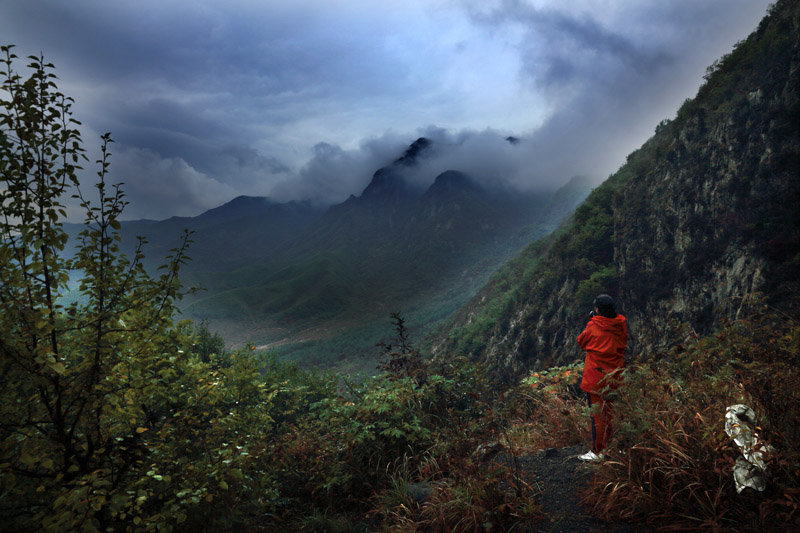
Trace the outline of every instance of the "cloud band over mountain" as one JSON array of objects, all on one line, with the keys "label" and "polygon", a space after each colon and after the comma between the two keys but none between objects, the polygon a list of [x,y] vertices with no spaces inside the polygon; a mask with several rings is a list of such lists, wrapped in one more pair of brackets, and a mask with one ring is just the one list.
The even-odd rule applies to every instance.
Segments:
[{"label": "cloud band over mountain", "polygon": [[[414,180],[432,180],[439,171],[454,168],[487,180],[499,179],[528,188],[545,187],[579,173],[604,178],[698,87],[706,66],[723,54],[764,15],[768,2],[747,0],[574,2],[478,1],[331,2],[179,1],[166,3],[149,0],[132,4],[76,1],[35,0],[0,3],[0,29],[5,43],[16,43],[18,55],[42,54],[56,65],[61,89],[76,99],[75,116],[84,123],[86,144],[91,148],[101,132],[111,131],[115,139],[112,175],[125,182],[130,206],[126,216],[158,218],[195,214],[240,194],[272,195],[281,199],[307,198],[332,203],[362,191],[374,169],[389,163],[418,136],[431,136],[450,148],[427,160]],[[517,146],[504,141],[509,134],[521,139]]]}]

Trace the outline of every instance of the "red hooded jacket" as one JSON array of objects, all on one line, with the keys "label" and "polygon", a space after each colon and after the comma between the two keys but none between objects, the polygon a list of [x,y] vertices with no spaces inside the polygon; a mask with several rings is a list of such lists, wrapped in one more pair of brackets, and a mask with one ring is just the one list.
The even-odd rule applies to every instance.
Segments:
[{"label": "red hooded jacket", "polygon": [[579,345],[586,353],[583,377],[581,384],[581,389],[587,392],[596,392],[608,385],[616,389],[617,383],[605,381],[601,383],[608,373],[613,373],[617,369],[621,369],[624,365],[624,352],[627,346],[627,339],[628,333],[626,320],[623,315],[618,314],[613,319],[599,315],[593,316],[582,333],[578,336],[577,341]]}]

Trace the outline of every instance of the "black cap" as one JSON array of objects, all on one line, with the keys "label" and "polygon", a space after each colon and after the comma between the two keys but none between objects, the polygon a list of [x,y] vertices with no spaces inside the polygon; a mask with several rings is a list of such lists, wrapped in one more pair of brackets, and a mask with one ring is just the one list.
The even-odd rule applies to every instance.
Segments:
[{"label": "black cap", "polygon": [[598,309],[599,314],[605,317],[612,318],[616,317],[615,304],[613,298],[606,294],[601,294],[596,297],[594,301],[594,306]]}]

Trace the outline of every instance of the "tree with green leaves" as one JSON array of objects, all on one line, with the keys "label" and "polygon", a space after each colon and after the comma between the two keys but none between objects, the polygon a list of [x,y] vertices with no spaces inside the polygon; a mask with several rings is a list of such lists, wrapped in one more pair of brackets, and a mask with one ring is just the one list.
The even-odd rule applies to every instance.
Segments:
[{"label": "tree with green leaves", "polygon": [[[108,185],[111,135],[103,135],[94,200],[80,190],[77,174],[86,160],[78,125],[71,112],[72,99],[58,91],[53,66],[39,57],[29,57],[30,76],[24,78],[14,70],[16,57],[11,46],[3,46],[0,98],[0,374],[0,514],[10,529],[90,530],[169,529],[187,519],[187,509],[209,501],[243,475],[230,451],[221,449],[229,429],[243,419],[257,427],[268,425],[267,398],[255,360],[241,360],[224,371],[212,368],[191,353],[190,325],[172,322],[176,303],[183,293],[178,275],[191,237],[187,232],[154,277],[143,268],[143,239],[130,259],[120,252],[119,218],[127,203],[120,185]],[[64,253],[68,237],[62,225],[71,194],[87,213],[75,255],[69,259]],[[80,276],[77,301],[65,303],[70,274]],[[248,417],[241,416],[248,406],[254,406]],[[242,406],[234,413],[229,408],[239,402]]]}]

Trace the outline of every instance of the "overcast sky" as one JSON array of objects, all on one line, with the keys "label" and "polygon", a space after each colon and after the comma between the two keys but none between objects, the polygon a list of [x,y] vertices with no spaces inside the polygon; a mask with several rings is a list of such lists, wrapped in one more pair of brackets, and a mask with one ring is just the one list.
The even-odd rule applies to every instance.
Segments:
[{"label": "overcast sky", "polygon": [[[125,218],[165,218],[172,215],[195,215],[241,194],[335,202],[362,191],[376,169],[398,157],[409,143],[423,134],[435,140],[438,148],[415,177],[423,184],[450,167],[484,179],[499,180],[529,188],[553,186],[579,173],[603,179],[623,164],[625,156],[649,137],[660,120],[674,116],[682,101],[695,95],[707,66],[754,30],[768,7],[764,0],[379,0],[219,0],[95,0],[0,0],[0,43],[17,45],[17,55],[42,54],[56,65],[61,90],[76,99],[75,117],[84,123],[84,143],[94,151],[101,133],[110,131],[114,137],[112,171],[115,181],[124,181],[130,204]],[[503,140],[509,134],[521,139],[516,145]]]}]

